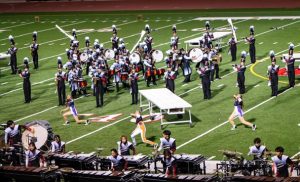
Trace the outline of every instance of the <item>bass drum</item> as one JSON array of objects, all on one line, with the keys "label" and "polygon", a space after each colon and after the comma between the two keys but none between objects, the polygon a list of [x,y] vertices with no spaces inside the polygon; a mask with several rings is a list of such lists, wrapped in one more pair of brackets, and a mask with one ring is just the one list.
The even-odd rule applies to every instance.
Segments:
[{"label": "bass drum", "polygon": [[161,62],[163,60],[164,56],[162,51],[158,50],[153,50],[151,54],[154,61],[159,62]]},{"label": "bass drum", "polygon": [[88,59],[88,54],[84,52],[85,53],[81,53],[80,56],[80,61],[84,62],[85,63]]},{"label": "bass drum", "polygon": [[115,58],[115,52],[114,51],[110,49],[106,49],[104,52],[105,58],[109,60],[111,60]]},{"label": "bass drum", "polygon": [[201,61],[203,57],[203,53],[201,49],[199,48],[194,48],[190,50],[188,54],[192,61],[195,62],[199,62]]},{"label": "bass drum", "polygon": [[140,53],[136,52],[132,52],[134,53],[130,54],[129,59],[130,63],[133,64],[137,64],[141,61],[141,57]]},{"label": "bass drum", "polygon": [[54,137],[54,135],[52,131],[52,127],[50,125],[48,121],[47,121],[41,120],[43,121],[34,121],[27,124],[26,123],[26,127],[29,127],[33,130],[31,131],[25,130],[22,134],[21,140],[22,142],[23,147],[27,150],[30,142],[34,142],[36,146],[36,148],[41,150],[42,151],[47,151],[49,150],[51,146],[51,142],[53,141]]}]

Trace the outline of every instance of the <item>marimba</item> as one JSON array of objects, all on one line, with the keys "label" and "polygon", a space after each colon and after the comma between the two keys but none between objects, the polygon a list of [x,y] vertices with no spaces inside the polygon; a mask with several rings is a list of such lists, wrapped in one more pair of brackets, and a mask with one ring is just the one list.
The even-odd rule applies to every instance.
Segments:
[{"label": "marimba", "polygon": [[51,154],[53,155],[49,155],[48,157],[50,161],[54,160],[55,161],[55,165],[59,166],[60,168],[65,167],[70,167],[77,170],[93,170],[94,168],[94,164],[96,160],[96,155],[84,154],[76,154],[78,155],[72,154]]},{"label": "marimba", "polygon": [[143,181],[146,182],[159,181],[157,182],[176,181],[181,182],[181,181],[185,182],[183,181],[201,182],[205,182],[216,181],[217,177],[218,176],[212,175],[179,175],[175,177],[167,177],[163,174],[145,174],[143,178]]},{"label": "marimba", "polygon": [[42,182],[40,181],[49,182],[53,181],[55,182],[58,178],[57,174],[56,173],[56,169],[40,168],[33,167],[17,166],[3,166],[1,167],[0,168],[0,177],[1,181],[5,182],[12,181],[32,182]]},{"label": "marimba", "polygon": [[91,171],[73,170],[75,171],[63,172],[64,181],[67,182],[84,182],[89,181],[87,182],[112,181],[127,181],[133,177],[134,176],[134,172],[128,171],[124,172],[114,171],[116,172],[108,171]]},{"label": "marimba", "polygon": [[[147,156],[143,155],[129,155],[127,156],[121,156],[128,162],[127,166],[130,168],[141,169],[146,168],[146,164],[148,164],[147,168],[148,167],[149,169],[149,160]],[[111,161],[108,158],[108,156],[102,156],[104,157],[99,157],[97,160],[97,170],[100,163],[100,168],[101,170],[105,170],[110,169],[111,165]]]},{"label": "marimba", "polygon": [[[186,154],[175,154],[174,157],[176,158],[177,168],[178,174],[206,174],[206,167],[205,162],[206,158],[203,155],[199,154],[190,155]],[[163,159],[163,155],[160,155],[156,158],[155,163],[155,172],[157,172],[156,162]]]},{"label": "marimba", "polygon": [[228,178],[227,178],[223,181],[242,182],[256,182],[260,181],[275,182],[298,182],[300,181],[300,177],[287,177],[289,178],[278,177],[274,178],[276,177],[259,176],[236,176]]}]

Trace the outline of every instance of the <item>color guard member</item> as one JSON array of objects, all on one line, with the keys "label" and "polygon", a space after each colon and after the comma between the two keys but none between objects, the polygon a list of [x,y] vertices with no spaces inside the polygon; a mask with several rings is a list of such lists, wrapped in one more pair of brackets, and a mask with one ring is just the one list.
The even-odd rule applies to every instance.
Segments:
[{"label": "color guard member", "polygon": [[238,94],[237,95],[233,95],[234,99],[234,109],[228,120],[229,120],[230,124],[232,125],[232,129],[230,130],[235,130],[236,128],[236,126],[234,122],[234,120],[237,116],[239,118],[240,122],[247,126],[251,127],[253,131],[256,130],[256,125],[249,122],[244,119],[243,114],[244,116],[243,107],[244,106],[243,104],[242,95]]},{"label": "color guard member", "polygon": [[69,94],[67,97],[66,104],[66,108],[62,110],[61,109],[61,114],[64,114],[62,115],[63,117],[65,122],[64,125],[69,125],[69,122],[67,116],[73,115],[73,117],[75,120],[77,124],[84,123],[86,124],[84,125],[88,125],[89,124],[89,120],[79,120],[77,111],[75,105],[75,104],[71,96]]}]

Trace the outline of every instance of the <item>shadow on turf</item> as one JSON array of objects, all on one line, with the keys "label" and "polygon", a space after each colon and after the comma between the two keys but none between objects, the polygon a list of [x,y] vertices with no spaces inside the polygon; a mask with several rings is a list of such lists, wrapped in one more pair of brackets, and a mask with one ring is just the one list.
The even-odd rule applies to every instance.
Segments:
[{"label": "shadow on turf", "polygon": [[212,92],[211,97],[212,95],[212,99],[214,97],[224,90],[227,86],[225,85],[217,89],[213,89]]},{"label": "shadow on turf", "polygon": [[[180,126],[185,127],[189,127],[189,123],[177,123],[179,124],[164,125],[162,126],[162,130],[163,130],[169,127],[174,126],[176,127]],[[194,128],[198,122],[199,122],[203,121],[194,115],[192,113],[191,115],[192,123],[191,128]],[[184,118],[185,121],[187,118]]]},{"label": "shadow on turf", "polygon": [[256,84],[246,85],[246,92],[250,91],[252,89],[257,85],[265,81],[257,81],[259,82],[254,83]]},{"label": "shadow on turf", "polygon": [[[245,120],[251,123],[254,123],[256,120],[256,118],[249,118],[251,119],[247,119]],[[244,125],[246,129],[247,128],[251,128],[241,123],[239,123],[235,125],[238,126]]]}]

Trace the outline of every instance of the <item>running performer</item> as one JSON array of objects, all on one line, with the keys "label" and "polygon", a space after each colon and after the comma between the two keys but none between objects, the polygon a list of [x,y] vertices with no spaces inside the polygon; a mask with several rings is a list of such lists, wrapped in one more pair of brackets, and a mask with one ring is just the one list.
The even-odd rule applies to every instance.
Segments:
[{"label": "running performer", "polygon": [[242,95],[238,94],[237,95],[233,95],[234,99],[235,99],[234,104],[234,109],[232,113],[229,118],[229,122],[230,122],[232,126],[231,130],[235,130],[236,128],[236,126],[234,122],[234,120],[237,116],[239,118],[240,122],[247,126],[252,127],[253,132],[255,129],[256,131],[256,125],[249,122],[244,119],[243,114],[244,116],[243,108],[243,104]]},{"label": "running performer", "polygon": [[66,108],[62,110],[61,109],[61,113],[63,117],[65,122],[64,125],[69,125],[70,122],[69,122],[67,117],[71,115],[73,115],[73,117],[75,120],[77,124],[84,123],[86,124],[84,125],[88,125],[89,124],[89,120],[79,120],[78,115],[78,113],[76,109],[74,101],[70,95],[68,95],[67,98],[66,104]]}]

